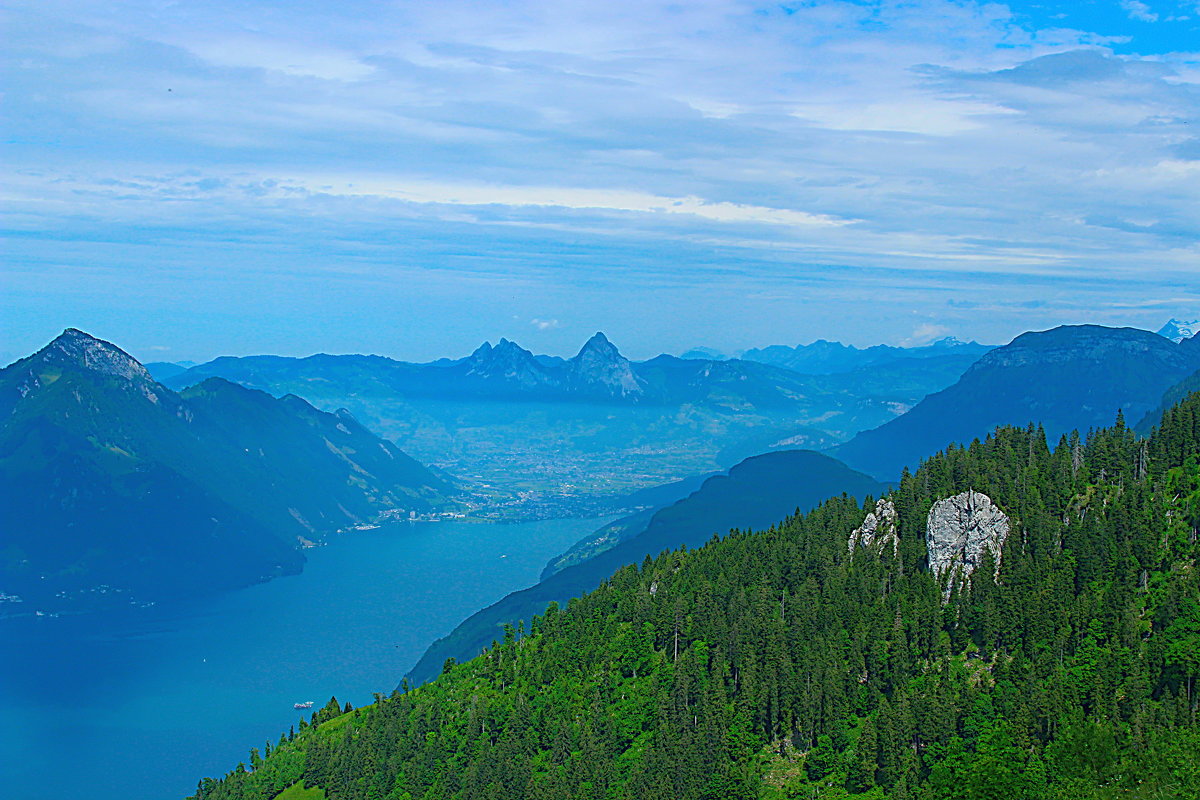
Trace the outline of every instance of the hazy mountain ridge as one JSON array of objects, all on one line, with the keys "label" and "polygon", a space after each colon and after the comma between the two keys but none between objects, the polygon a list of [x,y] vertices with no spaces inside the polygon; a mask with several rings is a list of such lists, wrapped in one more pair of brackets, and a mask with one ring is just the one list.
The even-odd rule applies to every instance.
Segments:
[{"label": "hazy mountain ridge", "polygon": [[465,359],[444,359],[425,364],[398,361],[381,356],[320,354],[302,358],[271,356],[221,357],[168,378],[168,385],[180,388],[216,375],[256,388],[267,388],[289,378],[301,380],[317,388],[331,381],[353,381],[355,388],[372,389],[371,380],[402,396],[430,399],[527,399],[537,402],[611,402],[619,404],[675,405],[687,403],[726,404],[732,386],[752,404],[786,405],[805,392],[830,393],[837,382],[814,380],[774,365],[740,360],[704,361],[661,355],[643,362],[629,362],[602,333],[596,333],[570,360],[538,355],[504,338],[495,347],[486,342]]},{"label": "hazy mountain ridge", "polygon": [[1161,336],[1139,329],[1082,325],[1021,334],[1009,344],[991,351],[970,367],[956,383],[924,399],[909,412],[873,430],[863,432],[829,451],[849,464],[877,476],[895,475],[904,467],[915,468],[923,458],[954,442],[967,442],[987,435],[995,426],[1039,420],[1052,440],[1071,430],[1097,428],[1111,423],[1119,409],[1133,422],[1161,403],[1163,392],[1200,367],[1200,348],[1189,339],[1177,344]]},{"label": "hazy mountain ridge", "polygon": [[[910,358],[933,358],[951,355],[968,356],[972,361],[998,346],[981,344],[974,341],[963,341],[951,335],[925,345],[913,346],[874,345],[863,348],[823,339],[818,339],[806,345],[772,345],[752,348],[727,354],[713,348],[702,346],[693,348],[681,354],[680,358],[713,360],[743,359],[781,366],[803,374],[836,374]],[[1177,342],[1194,337],[1200,330],[1200,320],[1184,320],[1172,318],[1157,331],[1159,335]]]},{"label": "hazy mountain ridge", "polygon": [[582,563],[621,542],[636,535],[645,530],[657,512],[688,497],[700,489],[707,480],[723,473],[710,473],[690,477],[671,483],[631,493],[625,500],[626,506],[639,509],[632,513],[615,520],[598,529],[549,561],[538,579],[543,580],[567,567]]},{"label": "hazy mountain ridge", "polygon": [[952,337],[947,337],[927,345],[916,347],[900,347],[880,344],[865,348],[820,339],[810,344],[791,347],[779,345],[750,349],[740,354],[740,358],[779,366],[804,374],[839,374],[914,359],[955,357],[964,368],[996,346],[962,341]]},{"label": "hazy mountain ridge", "polygon": [[140,363],[118,348],[72,328],[37,353],[0,371],[0,507],[6,520],[0,588],[44,605],[55,592],[67,593],[51,602],[60,605],[104,584],[146,599],[224,589],[299,570],[304,560],[298,549],[299,537],[311,537],[394,510],[426,510],[445,501],[446,484],[393,445],[371,434],[349,415],[320,412],[296,396],[281,399],[216,378],[178,394],[155,382]]},{"label": "hazy mountain ridge", "polygon": [[215,375],[278,395],[294,393],[325,409],[347,407],[362,421],[420,459],[508,491],[548,497],[614,495],[725,467],[763,450],[790,447],[826,447],[896,417],[929,393],[952,383],[970,362],[962,356],[907,360],[843,375],[803,375],[777,366],[745,360],[695,360],[663,355],[641,362],[628,361],[603,334],[595,334],[572,359],[539,356],[507,340],[481,346],[467,358],[414,364],[371,355],[317,355],[299,359],[265,356],[220,358],[167,379],[176,388]]}]

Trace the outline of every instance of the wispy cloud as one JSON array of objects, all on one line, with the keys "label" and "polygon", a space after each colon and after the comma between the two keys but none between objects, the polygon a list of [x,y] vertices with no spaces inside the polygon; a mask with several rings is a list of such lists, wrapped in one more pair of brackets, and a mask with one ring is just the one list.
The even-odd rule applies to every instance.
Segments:
[{"label": "wispy cloud", "polygon": [[[1195,295],[1195,265],[1200,262],[1200,55],[1141,38],[1179,25],[1182,5],[1127,1],[1101,33],[1081,26],[1077,15],[1033,25],[1034,6],[937,0],[783,5],[750,1],[363,2],[341,7],[300,1],[280,15],[270,4],[157,4],[148,0],[17,2],[9,13],[10,47],[2,55],[10,133],[2,203],[13,234],[10,309],[27,302],[31,320],[50,292],[81,287],[74,311],[121,309],[107,296],[165,308],[177,296],[174,275],[188,274],[198,315],[295,286],[299,300],[337,294],[350,303],[363,285],[394,303],[410,303],[412,324],[446,338],[429,355],[503,333],[525,331],[550,308],[573,326],[647,328],[690,347],[717,307],[747,338],[801,322],[812,336],[898,340],[911,334],[913,317],[890,312],[851,319],[886,289],[916,307],[989,292],[1013,301],[987,336],[959,323],[985,325],[965,314],[945,323],[964,336],[999,338],[998,330],[1077,312],[1068,299],[1135,287],[1151,300]],[[656,317],[695,318],[694,331],[657,331],[630,310],[641,293],[660,293]],[[466,313],[450,326],[418,300],[479,308],[503,300],[497,316]],[[743,296],[742,305],[698,298]],[[1019,304],[1049,294],[1046,307]]]}]

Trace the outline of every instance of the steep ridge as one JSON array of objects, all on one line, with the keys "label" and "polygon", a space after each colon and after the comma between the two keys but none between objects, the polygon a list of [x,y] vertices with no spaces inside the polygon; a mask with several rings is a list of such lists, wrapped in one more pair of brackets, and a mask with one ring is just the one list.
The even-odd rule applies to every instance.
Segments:
[{"label": "steep ridge", "polygon": [[825,455],[809,451],[783,451],[750,458],[729,470],[728,474],[710,477],[692,495],[654,513],[644,529],[587,560],[554,573],[533,587],[514,593],[470,617],[446,637],[433,643],[410,673],[409,679],[418,684],[436,676],[446,658],[469,659],[495,640],[503,637],[503,627],[534,618],[552,601],[562,602],[593,589],[620,567],[682,547],[699,547],[715,535],[723,535],[731,529],[764,528],[798,510],[807,511],[828,497],[846,493],[857,496],[880,495],[887,487]]},{"label": "steep ridge", "polygon": [[706,480],[722,473],[717,472],[689,477],[679,481],[634,492],[627,496],[622,504],[626,507],[635,507],[640,510],[608,523],[573,545],[566,551],[550,560],[540,576],[543,580],[567,567],[583,562],[627,539],[637,535],[646,529],[656,513],[690,496],[700,489]]},{"label": "steep ridge", "polygon": [[477,379],[478,391],[485,391],[482,387],[489,384],[501,386],[511,392],[536,391],[548,388],[560,388],[557,372],[538,361],[533,353],[502,337],[495,347],[486,342],[464,361],[447,369],[463,372],[463,377]]},{"label": "steep ridge", "polygon": [[[353,711],[332,700],[274,746],[217,780],[201,780],[197,800],[264,800],[319,791],[327,800],[611,797],[655,800],[784,800],[798,797],[1063,800],[1200,796],[1199,748],[1200,554],[1200,394],[1168,413],[1160,434],[1141,442],[1124,425],[1091,432],[1083,444],[1050,448],[1034,425],[1000,429],[983,441],[934,455],[888,495],[889,507],[839,497],[760,533],[732,535],[692,552],[673,551],[617,571],[596,590],[534,620],[523,638],[510,628],[489,651],[465,664],[447,663],[437,680]],[[847,535],[874,512],[882,513],[886,536],[870,546],[847,547]],[[951,545],[931,571],[927,543]],[[941,577],[971,573],[944,594]]]},{"label": "steep ridge", "polygon": [[1164,391],[1200,366],[1200,347],[1176,343],[1144,330],[1084,325],[1059,327],[1048,331],[1022,334],[1010,344],[987,353],[953,385],[924,399],[907,413],[875,429],[863,432],[829,452],[850,465],[879,477],[897,475],[903,467],[915,468],[921,459],[953,442],[967,442],[985,435],[996,426],[1038,420],[1052,440],[1073,429],[1085,430],[1110,424],[1120,409],[1131,420],[1138,420],[1160,402]]},{"label": "steep ridge", "polygon": [[1158,406],[1147,413],[1134,428],[1141,435],[1148,436],[1156,426],[1158,426],[1165,412],[1178,404],[1191,394],[1200,391],[1200,369],[1167,390],[1163,395],[1162,400]]},{"label": "steep ridge", "polygon": [[280,399],[215,378],[178,394],[155,382],[143,366],[118,347],[71,328],[39,352],[0,371],[0,515],[6,520],[0,563],[0,588],[40,607],[86,605],[98,595],[126,594],[141,601],[222,589],[299,571],[304,561],[298,542],[388,512],[422,511],[445,502],[446,484],[392,445],[373,435],[347,414],[321,413],[295,396]]}]

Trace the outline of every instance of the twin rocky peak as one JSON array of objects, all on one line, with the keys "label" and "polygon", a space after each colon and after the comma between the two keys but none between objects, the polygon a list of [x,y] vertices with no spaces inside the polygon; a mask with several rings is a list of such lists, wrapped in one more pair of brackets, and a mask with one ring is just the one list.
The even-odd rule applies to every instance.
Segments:
[{"label": "twin rocky peak", "polygon": [[629,360],[625,358],[603,333],[597,332],[583,346],[575,357],[567,359],[536,355],[503,337],[495,347],[486,342],[466,359],[467,375],[489,380],[501,380],[521,389],[550,389],[572,394],[622,398],[637,398],[645,392],[645,383],[635,373]]}]

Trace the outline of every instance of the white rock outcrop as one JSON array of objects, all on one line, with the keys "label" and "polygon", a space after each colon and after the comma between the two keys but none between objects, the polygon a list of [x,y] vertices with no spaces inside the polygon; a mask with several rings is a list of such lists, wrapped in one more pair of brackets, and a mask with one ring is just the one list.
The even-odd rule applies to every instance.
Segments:
[{"label": "white rock outcrop", "polygon": [[848,542],[848,548],[851,553],[858,547],[875,549],[879,551],[890,545],[893,555],[897,555],[899,546],[898,533],[898,517],[893,501],[885,498],[877,501],[874,511],[868,513],[860,527],[851,532]]},{"label": "white rock outcrop", "polygon": [[995,566],[993,578],[998,577],[1002,548],[1010,532],[1010,519],[986,495],[972,490],[934,503],[930,511],[927,522],[926,539],[930,568],[948,589],[953,583],[966,581],[982,561],[985,552],[991,551]]}]

